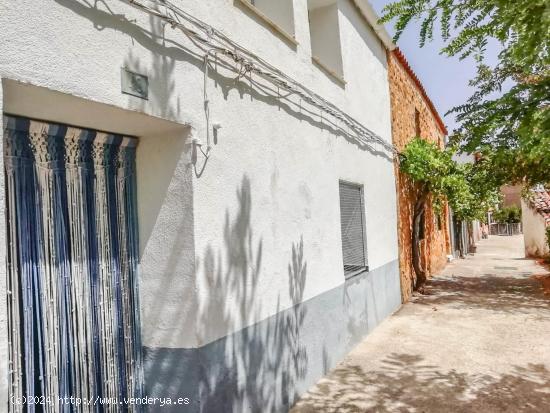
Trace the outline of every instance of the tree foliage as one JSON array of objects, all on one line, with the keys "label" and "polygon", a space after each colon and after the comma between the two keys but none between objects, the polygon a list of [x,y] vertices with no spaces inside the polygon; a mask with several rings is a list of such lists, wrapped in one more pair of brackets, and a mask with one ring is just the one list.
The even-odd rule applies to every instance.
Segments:
[{"label": "tree foliage", "polygon": [[[545,0],[399,0],[384,7],[383,23],[394,20],[396,29],[395,42],[413,19],[420,19],[420,46],[432,40],[437,29],[446,44],[440,53],[461,58],[472,57],[478,62],[477,75],[470,83],[475,89],[475,93],[462,105],[452,109],[461,125],[454,137],[462,152],[482,154],[500,183],[524,181],[530,185],[550,182],[550,2]],[[491,38],[501,44],[497,64],[492,66],[487,63],[486,54]]]},{"label": "tree foliage", "polygon": [[517,223],[521,222],[521,209],[516,206],[511,206],[509,207],[502,208],[493,212],[492,217],[497,223]]},{"label": "tree foliage", "polygon": [[453,210],[458,219],[465,220],[483,219],[486,212],[499,201],[498,188],[491,175],[491,171],[487,169],[488,164],[482,160],[476,163],[459,164],[453,158],[456,149],[450,148],[442,150],[435,144],[418,137],[409,143],[401,154],[400,165],[401,170],[408,175],[420,187],[420,192],[425,191],[430,193],[436,210],[440,210],[445,200]]},{"label": "tree foliage", "polygon": [[416,191],[416,198],[413,209],[412,230],[412,262],[416,276],[415,289],[422,289],[427,277],[426,272],[422,265],[420,257],[419,238],[426,202],[431,199],[436,213],[441,213],[443,202],[448,202],[455,216],[461,220],[483,219],[489,208],[495,205],[498,199],[498,185],[495,185],[490,173],[486,168],[486,163],[483,159],[473,164],[460,164],[453,160],[454,150],[449,148],[442,151],[438,146],[419,137],[415,137],[409,142],[400,155],[400,170],[409,176],[414,183]]}]

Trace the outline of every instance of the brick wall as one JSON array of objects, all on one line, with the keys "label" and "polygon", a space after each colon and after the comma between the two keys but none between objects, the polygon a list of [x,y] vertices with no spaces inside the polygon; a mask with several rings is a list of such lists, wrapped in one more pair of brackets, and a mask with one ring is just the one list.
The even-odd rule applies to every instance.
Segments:
[{"label": "brick wall", "polygon": [[505,185],[501,187],[501,193],[503,197],[502,204],[503,208],[504,207],[516,206],[521,208],[521,197],[522,185]]},{"label": "brick wall", "polygon": [[[388,52],[388,69],[391,103],[393,144],[401,151],[415,135],[419,122],[420,136],[439,145],[443,148],[446,130],[434,107],[400,51]],[[414,186],[408,177],[400,172],[396,163],[396,180],[398,203],[398,232],[402,296],[404,303],[411,297],[414,270],[412,266],[412,219],[415,199],[416,195]],[[450,242],[447,206],[441,213],[441,230],[438,229],[437,217],[429,200],[425,215],[425,239],[421,241],[422,262],[429,276],[442,269],[446,262],[446,256],[450,250]],[[414,116],[417,110],[419,115]]]}]

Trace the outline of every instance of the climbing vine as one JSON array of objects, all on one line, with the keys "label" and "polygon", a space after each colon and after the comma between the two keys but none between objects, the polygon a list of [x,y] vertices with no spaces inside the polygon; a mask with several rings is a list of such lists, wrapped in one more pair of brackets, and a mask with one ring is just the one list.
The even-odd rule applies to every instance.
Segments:
[{"label": "climbing vine", "polygon": [[414,183],[415,199],[412,224],[412,263],[416,275],[416,279],[413,287],[418,290],[422,288],[427,278],[426,272],[421,264],[419,242],[422,218],[429,198],[432,200],[436,213],[440,213],[445,202],[449,204],[455,216],[461,220],[470,220],[483,219],[487,211],[497,203],[499,198],[499,184],[492,178],[485,161],[481,158],[475,163],[460,164],[453,160],[455,148],[440,149],[436,144],[427,141],[419,137],[415,137],[404,149],[400,156],[400,170],[411,178]]}]

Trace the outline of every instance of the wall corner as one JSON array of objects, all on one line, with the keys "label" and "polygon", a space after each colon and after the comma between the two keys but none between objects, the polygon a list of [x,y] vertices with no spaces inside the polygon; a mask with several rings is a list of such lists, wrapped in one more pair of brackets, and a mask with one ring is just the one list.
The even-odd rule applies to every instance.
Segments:
[{"label": "wall corner", "polygon": [[[6,230],[5,207],[4,173],[0,173],[0,215],[3,217],[0,220],[0,257],[2,257],[2,262],[0,266],[0,370],[3,374],[0,374],[0,411],[8,411],[8,362],[9,358],[8,351],[8,335],[7,312],[7,295],[6,272],[7,263],[6,260]],[[0,76],[0,119],[1,143],[0,147],[3,155],[3,129],[3,105],[4,101],[3,96],[3,86],[2,79]],[[0,168],[3,172],[4,166],[4,159],[2,155],[0,158]]]}]

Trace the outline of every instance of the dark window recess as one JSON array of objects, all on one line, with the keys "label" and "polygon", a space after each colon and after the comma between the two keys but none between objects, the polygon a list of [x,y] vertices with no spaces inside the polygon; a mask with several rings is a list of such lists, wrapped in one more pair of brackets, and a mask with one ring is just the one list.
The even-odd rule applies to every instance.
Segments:
[{"label": "dark window recess", "polygon": [[365,223],[363,199],[363,191],[361,186],[344,182],[340,182],[339,190],[340,194],[340,206],[341,228],[342,246],[344,273],[347,278],[367,269],[365,229]]},{"label": "dark window recess", "polygon": [[415,135],[416,137],[420,137],[421,135],[420,116],[418,109],[415,109],[414,117],[415,125]]},{"label": "dark window recess", "polygon": [[442,229],[442,219],[441,214],[437,214],[437,227],[440,232]]}]

